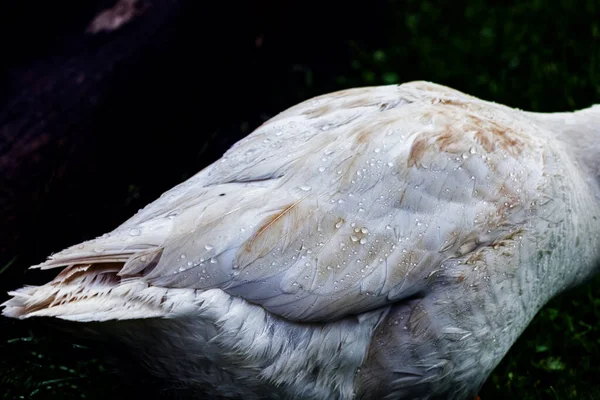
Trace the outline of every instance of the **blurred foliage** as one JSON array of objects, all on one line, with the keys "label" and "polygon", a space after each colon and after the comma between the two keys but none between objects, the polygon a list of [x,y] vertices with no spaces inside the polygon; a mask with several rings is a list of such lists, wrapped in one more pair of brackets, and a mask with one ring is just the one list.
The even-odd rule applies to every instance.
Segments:
[{"label": "blurred foliage", "polygon": [[[481,98],[532,111],[572,110],[600,102],[600,2],[591,0],[575,2],[565,0],[485,1],[459,1],[397,0],[365,2],[369,10],[360,28],[375,31],[371,36],[327,41],[335,52],[334,56],[305,52],[295,58],[293,45],[270,45],[270,40],[277,41],[277,30],[264,34],[262,49],[249,50],[245,60],[257,76],[254,95],[243,97],[240,108],[249,107],[252,99],[259,110],[252,115],[238,113],[222,123],[241,135],[284,108],[312,96],[347,87],[398,83],[418,79],[423,79],[450,86]],[[541,311],[489,379],[481,393],[482,399],[600,399],[600,323],[600,277],[593,281],[554,300]],[[3,399],[98,399],[127,397],[126,383],[121,382],[105,363],[102,351],[72,343],[71,338],[46,337],[44,329],[13,321],[6,323],[0,346],[0,394]],[[132,184],[123,205],[138,207],[149,199],[145,188]],[[7,269],[25,268],[16,254],[13,263],[0,268],[0,275]],[[204,98],[194,98],[191,106],[201,109]],[[196,171],[190,168],[179,173],[189,176]],[[239,73],[248,77],[242,62]],[[312,25],[305,29],[318,30],[318,26]],[[326,66],[326,62],[335,62],[333,68]],[[137,386],[137,398],[143,388]],[[335,25],[345,25],[343,18]],[[326,14],[333,20],[336,13]]]},{"label": "blurred foliage", "polygon": [[532,111],[558,111],[584,107],[596,101],[600,92],[600,47],[598,41],[600,37],[600,2],[591,0],[578,2],[529,0],[525,1],[439,1],[400,0],[390,2],[386,20],[379,22],[389,28],[377,49],[366,48],[359,40],[348,42],[353,54],[351,62],[353,73],[337,78],[340,85],[347,86],[388,84],[418,79],[430,80],[450,86],[476,96]]}]

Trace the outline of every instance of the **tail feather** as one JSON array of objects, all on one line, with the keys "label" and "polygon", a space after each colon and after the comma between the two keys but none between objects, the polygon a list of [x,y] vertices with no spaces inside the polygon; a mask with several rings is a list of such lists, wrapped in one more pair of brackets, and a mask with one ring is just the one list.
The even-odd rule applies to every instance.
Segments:
[{"label": "tail feather", "polygon": [[135,253],[122,253],[97,256],[93,256],[85,254],[79,254],[75,256],[69,257],[64,256],[55,258],[51,258],[44,262],[30,267],[32,269],[37,269],[46,270],[61,267],[65,267],[78,264],[115,263],[124,263]]},{"label": "tail feather", "polygon": [[174,221],[164,218],[131,227],[124,225],[111,232],[90,240],[74,245],[52,255],[45,261],[30,268],[49,269],[77,264],[114,263],[126,264],[132,257],[153,254],[161,251],[162,247],[169,237]]},{"label": "tail feather", "polygon": [[8,317],[23,319],[33,317],[52,317],[81,322],[147,318],[168,317],[181,314],[196,308],[195,303],[196,294],[194,289],[171,289],[152,286],[143,280],[119,276],[123,263],[92,263],[69,266],[59,273],[53,281],[41,286],[29,286],[8,293],[13,297],[3,304],[2,314]]},{"label": "tail feather", "polygon": [[[13,297],[3,304],[2,314],[12,318],[51,317],[77,321],[103,321],[113,319],[132,319],[158,317],[166,317],[183,307],[175,300],[185,289],[179,291],[151,285],[144,277],[156,266],[162,254],[162,248],[158,245],[160,233],[146,229],[147,234],[141,234],[142,230],[135,231],[120,229],[111,233],[78,245],[73,246],[50,256],[44,263],[31,267],[43,269],[63,268],[53,280],[41,286],[30,286],[8,293]],[[188,290],[193,297],[194,290]]]}]

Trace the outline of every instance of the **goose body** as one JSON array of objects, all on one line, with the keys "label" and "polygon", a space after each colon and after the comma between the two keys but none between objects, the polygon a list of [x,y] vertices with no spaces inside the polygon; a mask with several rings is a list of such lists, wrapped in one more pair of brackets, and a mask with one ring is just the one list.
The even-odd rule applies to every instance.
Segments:
[{"label": "goose body", "polygon": [[52,317],[79,322],[94,334],[119,342],[143,361],[153,375],[195,394],[220,398],[367,399],[466,399],[475,396],[489,375],[540,308],[556,294],[594,275],[600,255],[600,216],[598,152],[600,133],[600,109],[595,107],[573,113],[533,114],[475,98],[455,90],[426,82],[413,82],[401,85],[352,89],[320,96],[283,111],[232,147],[221,159],[162,195],[112,232],[54,254],[39,268],[63,268],[54,280],[40,287],[25,287],[12,293],[2,312],[11,318]]}]

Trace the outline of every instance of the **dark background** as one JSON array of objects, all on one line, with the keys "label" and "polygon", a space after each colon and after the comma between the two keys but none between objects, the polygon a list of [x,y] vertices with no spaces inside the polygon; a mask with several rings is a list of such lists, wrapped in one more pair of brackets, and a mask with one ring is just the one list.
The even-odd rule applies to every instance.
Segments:
[{"label": "dark background", "polygon": [[[600,1],[436,1],[421,0],[353,2],[262,0],[208,2],[196,0],[145,0],[149,7],[138,17],[114,32],[92,35],[83,33],[96,14],[115,2],[102,0],[0,1],[0,222],[0,301],[7,299],[5,292],[25,284],[41,283],[54,275],[26,272],[28,265],[39,263],[50,253],[109,231],[160,194],[218,158],[230,146],[277,112],[312,96],[347,87],[398,83],[417,79],[432,80],[483,98],[532,111],[565,111],[600,103]],[[600,322],[600,278],[560,297],[543,309],[487,382],[480,396],[484,399],[600,399]],[[157,392],[135,382],[122,382],[105,361],[105,354],[41,325],[0,318],[0,395],[4,399],[94,399],[135,397],[157,398]]]}]

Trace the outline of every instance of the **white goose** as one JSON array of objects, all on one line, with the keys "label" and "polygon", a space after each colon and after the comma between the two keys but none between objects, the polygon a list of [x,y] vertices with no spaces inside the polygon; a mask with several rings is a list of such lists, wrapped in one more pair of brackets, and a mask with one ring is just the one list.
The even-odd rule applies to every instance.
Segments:
[{"label": "white goose", "polygon": [[109,234],[54,254],[40,268],[65,267],[54,280],[40,287],[26,287],[11,293],[13,297],[4,304],[4,315],[17,318],[53,317],[85,323],[86,329],[128,345],[155,375],[195,393],[222,398],[400,399],[463,399],[475,396],[485,380],[542,305],[558,293],[594,275],[599,257],[600,106],[572,113],[542,114],[528,113],[478,99],[448,88],[423,81],[394,86],[351,89],[310,99],[274,117],[228,151],[224,157],[166,193]]}]

